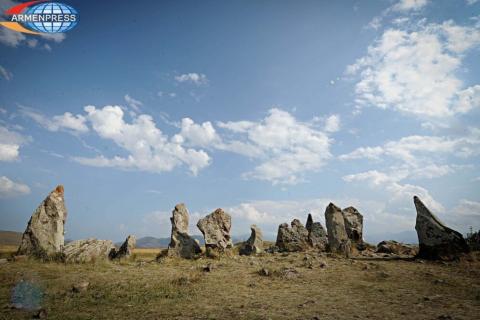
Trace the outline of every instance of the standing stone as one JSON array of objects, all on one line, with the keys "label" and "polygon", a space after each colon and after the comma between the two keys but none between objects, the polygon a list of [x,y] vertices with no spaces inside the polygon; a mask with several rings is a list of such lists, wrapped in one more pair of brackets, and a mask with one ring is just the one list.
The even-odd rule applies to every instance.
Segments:
[{"label": "standing stone", "polygon": [[293,252],[306,250],[309,246],[308,230],[304,227],[298,219],[294,219],[291,223],[291,229],[286,222],[280,225],[278,230],[276,244],[280,251],[286,251]]},{"label": "standing stone", "polygon": [[173,256],[177,256],[190,259],[194,257],[196,254],[201,253],[201,248],[197,241],[188,235],[189,219],[189,214],[186,206],[182,203],[177,204],[172,212],[172,216],[170,219],[172,226],[171,236],[171,240],[168,249],[168,255]]},{"label": "standing stone", "polygon": [[326,225],[328,233],[328,247],[330,252],[345,254],[347,256],[349,256],[351,249],[351,244],[349,239],[345,228],[345,224],[342,212],[340,208],[336,206],[331,202],[327,207],[325,213],[325,217]]},{"label": "standing stone", "polygon": [[462,235],[458,232],[447,227],[432,213],[429,210],[417,196],[414,196],[414,203],[416,208],[417,214],[415,229],[416,229],[419,241],[419,250],[418,257],[428,259],[453,259],[459,256],[460,254],[469,252],[468,246]]},{"label": "standing stone", "polygon": [[121,259],[122,258],[126,258],[130,256],[131,256],[136,245],[136,239],[134,235],[129,235],[121,246],[118,251],[114,252],[115,251],[112,251],[111,256],[111,258]]},{"label": "standing stone", "polygon": [[113,242],[109,240],[99,240],[92,238],[83,240],[79,240],[71,242],[66,245],[63,250],[64,258],[65,262],[69,262],[82,263],[102,261],[107,260],[112,257],[112,251],[116,251]]},{"label": "standing stone", "polygon": [[231,219],[230,215],[219,208],[210,214],[203,218],[198,221],[197,226],[204,236],[207,253],[213,250],[221,252],[226,251],[224,250],[233,246],[230,234],[231,224]]},{"label": "standing stone", "polygon": [[23,235],[21,243],[16,255],[27,255],[44,258],[60,253],[64,245],[64,226],[67,215],[64,199],[64,187],[59,184],[43,201],[34,212]]},{"label": "standing stone", "polygon": [[351,207],[346,208],[342,211],[346,232],[348,237],[352,243],[357,244],[363,244],[363,216],[359,213],[357,209],[351,206]]},{"label": "standing stone", "polygon": [[320,249],[323,251],[325,250],[328,242],[327,234],[325,230],[320,222],[313,222],[313,218],[311,214],[308,214],[308,216],[306,224],[306,228],[308,232],[308,239],[309,243],[312,247]]},{"label": "standing stone", "polygon": [[257,254],[263,252],[264,248],[263,247],[263,238],[261,230],[256,225],[252,225],[251,228],[251,233],[250,237],[243,245],[240,249],[240,254],[242,255],[246,255]]}]

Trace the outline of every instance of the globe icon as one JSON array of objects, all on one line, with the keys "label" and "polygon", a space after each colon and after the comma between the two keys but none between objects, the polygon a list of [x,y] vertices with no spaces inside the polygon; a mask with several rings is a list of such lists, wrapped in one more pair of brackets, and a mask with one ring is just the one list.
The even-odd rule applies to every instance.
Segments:
[{"label": "globe icon", "polygon": [[64,14],[73,15],[77,15],[77,19],[74,21],[69,21],[57,22],[53,21],[43,22],[40,21],[36,22],[28,22],[27,26],[36,31],[48,33],[60,33],[65,32],[75,27],[78,22],[78,13],[75,9],[70,6],[60,3],[51,3],[47,2],[42,4],[37,5],[30,8],[24,14],[57,14],[59,15]]}]

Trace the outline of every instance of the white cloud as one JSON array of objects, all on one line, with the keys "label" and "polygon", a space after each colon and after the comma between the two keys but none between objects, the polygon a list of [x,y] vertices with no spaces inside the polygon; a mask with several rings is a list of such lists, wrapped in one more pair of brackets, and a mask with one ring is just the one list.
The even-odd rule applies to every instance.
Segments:
[{"label": "white cloud", "polygon": [[336,132],[340,130],[340,116],[338,115],[332,115],[328,117],[325,122],[325,126],[324,130],[331,133]]},{"label": "white cloud", "polygon": [[466,0],[466,1],[468,5],[472,5],[478,2],[480,0]]},{"label": "white cloud", "polygon": [[198,146],[205,147],[217,145],[221,140],[216,131],[210,122],[208,121],[201,124],[196,124],[192,119],[188,118],[183,118],[181,122],[181,132],[174,136],[173,140],[177,141],[179,143],[183,143],[185,142],[192,146]]},{"label": "white cloud", "polygon": [[183,74],[176,76],[175,75],[175,80],[180,83],[182,83],[189,82],[198,85],[208,84],[208,80],[205,74],[193,73],[185,73],[187,74]]},{"label": "white cloud", "polygon": [[152,117],[144,114],[134,117],[132,123],[125,122],[123,110],[118,106],[106,106],[102,109],[98,109],[94,106],[88,106],[84,108],[87,114],[86,118],[92,125],[93,129],[101,138],[111,140],[129,154],[126,157],[116,156],[109,158],[102,155],[92,158],[76,157],[75,160],[81,164],[103,167],[117,167],[127,169],[135,169],[144,171],[157,172],[171,171],[176,167],[183,164],[188,166],[191,172],[195,175],[202,169],[210,165],[211,159],[205,151],[186,147],[182,145],[182,141],[175,139],[170,139],[158,129]]},{"label": "white cloud", "polygon": [[330,148],[331,141],[327,134],[314,128],[310,123],[298,121],[289,112],[274,108],[269,110],[268,116],[259,122],[244,121],[219,123],[219,127],[223,128],[233,133],[234,139],[224,141],[222,149],[249,156],[258,159],[262,162],[251,171],[246,173],[243,177],[268,181],[274,184],[295,184],[303,180],[303,173],[308,172],[315,172],[320,170],[331,157]]},{"label": "white cloud", "polygon": [[22,135],[3,126],[0,126],[0,161],[6,161],[10,162],[13,161],[18,160],[20,147],[27,142],[30,138],[22,136]]},{"label": "white cloud", "polygon": [[381,147],[360,147],[355,150],[347,154],[340,155],[339,158],[341,160],[345,160],[360,159],[364,158],[373,160],[377,158],[377,160],[381,158],[380,156],[384,154],[385,152],[383,148]]},{"label": "white cloud", "polygon": [[360,80],[355,87],[357,107],[362,107],[371,105],[383,109],[391,109],[420,117],[440,118],[466,112],[478,106],[478,86],[466,87],[458,77],[456,73],[462,65],[462,60],[468,50],[480,44],[480,31],[478,26],[460,26],[451,21],[447,21],[442,24],[435,24],[419,25],[415,31],[408,31],[396,29],[387,29],[378,41],[368,48],[368,54],[358,60],[347,68],[347,75],[360,74]]},{"label": "white cloud", "polygon": [[2,76],[5,80],[9,81],[13,78],[13,74],[5,68],[4,67],[0,65],[0,76]]},{"label": "white cloud", "polygon": [[0,198],[6,198],[29,194],[30,193],[30,189],[27,185],[17,182],[11,181],[8,177],[4,176],[0,176]]},{"label": "white cloud", "polygon": [[20,107],[20,112],[24,115],[30,118],[46,129],[55,132],[60,130],[64,130],[72,132],[84,133],[89,131],[87,126],[85,117],[79,114],[75,115],[69,112],[66,112],[62,115],[57,115],[50,118],[38,112],[33,109],[24,107]]},{"label": "white cloud", "polygon": [[420,9],[427,5],[428,1],[429,0],[400,0],[399,2],[395,4],[392,8],[392,10],[397,11],[408,11],[413,10],[415,11]]},{"label": "white cloud", "polygon": [[460,215],[470,215],[477,216],[477,218],[480,218],[480,202],[472,201],[464,199],[461,199],[459,203],[453,210],[454,213]]},{"label": "white cloud", "polygon": [[139,112],[140,110],[140,106],[144,105],[143,104],[141,101],[135,99],[127,94],[124,97],[124,98],[126,102],[134,111]]}]

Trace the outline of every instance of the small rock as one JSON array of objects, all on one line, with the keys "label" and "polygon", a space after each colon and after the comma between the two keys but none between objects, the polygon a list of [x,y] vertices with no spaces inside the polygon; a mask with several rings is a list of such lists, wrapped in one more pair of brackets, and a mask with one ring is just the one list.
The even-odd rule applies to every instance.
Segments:
[{"label": "small rock", "polygon": [[72,287],[72,291],[76,293],[84,292],[88,289],[89,285],[89,282],[85,281],[83,281],[76,284],[75,283]]},{"label": "small rock", "polygon": [[269,276],[270,274],[269,270],[265,268],[262,268],[259,272],[260,275],[265,276]]},{"label": "small rock", "polygon": [[212,264],[208,263],[210,264],[208,264],[203,267],[203,271],[206,272],[211,272],[213,269],[214,268]]},{"label": "small rock", "polygon": [[24,261],[28,260],[28,256],[26,255],[16,255],[13,257],[13,261],[18,262]]},{"label": "small rock", "polygon": [[4,264],[8,262],[8,260],[4,258],[3,258],[1,259],[0,260],[0,264]]},{"label": "small rock", "polygon": [[46,309],[43,309],[43,308],[39,310],[34,314],[33,318],[36,319],[46,319],[47,317],[47,313]]},{"label": "small rock", "polygon": [[319,265],[322,269],[327,267],[327,264],[325,260],[321,260]]}]

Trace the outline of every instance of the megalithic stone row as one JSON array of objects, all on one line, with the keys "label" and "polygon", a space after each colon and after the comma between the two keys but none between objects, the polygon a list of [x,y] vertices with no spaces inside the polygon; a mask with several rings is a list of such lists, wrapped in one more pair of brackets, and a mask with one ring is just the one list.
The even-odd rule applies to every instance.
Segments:
[{"label": "megalithic stone row", "polygon": [[136,239],[134,235],[129,235],[117,251],[115,250],[111,252],[110,258],[114,259],[118,259],[127,258],[131,256],[136,245]]},{"label": "megalithic stone row", "polygon": [[255,225],[251,225],[251,234],[249,238],[241,247],[239,251],[240,255],[249,255],[261,253],[264,251],[263,244],[263,236],[261,231],[260,228]]},{"label": "megalithic stone row", "polygon": [[469,248],[463,236],[458,232],[444,225],[424,204],[417,196],[414,196],[414,202],[417,213],[415,229],[416,229],[419,241],[419,250],[418,257],[428,259],[444,259],[448,260],[456,258],[462,254],[469,252]]},{"label": "megalithic stone row", "polygon": [[353,244],[363,244],[363,217],[357,209],[351,206],[350,207],[343,209],[342,212],[344,220],[345,228],[348,237]]},{"label": "megalithic stone row", "polygon": [[311,214],[308,214],[306,225],[306,228],[308,232],[308,238],[309,242],[312,247],[317,248],[323,251],[326,249],[328,242],[327,234],[325,230],[320,222],[314,222]]},{"label": "megalithic stone row", "polygon": [[23,234],[21,242],[16,255],[27,255],[42,258],[47,258],[61,252],[64,245],[64,227],[67,216],[67,211],[64,199],[64,189],[62,185],[59,185],[46,197],[33,213]]},{"label": "megalithic stone row", "polygon": [[168,249],[168,256],[177,256],[189,259],[194,257],[196,254],[201,253],[201,249],[199,244],[196,239],[192,238],[188,233],[189,225],[189,214],[186,206],[182,203],[177,204],[172,212],[172,216],[170,219],[172,226],[171,236],[171,240]]},{"label": "megalithic stone row", "polygon": [[307,229],[302,224],[298,219],[294,219],[291,223],[291,229],[286,222],[279,226],[277,236],[276,243],[276,247],[281,251],[295,252],[296,251],[303,251],[309,248],[309,233]]}]

